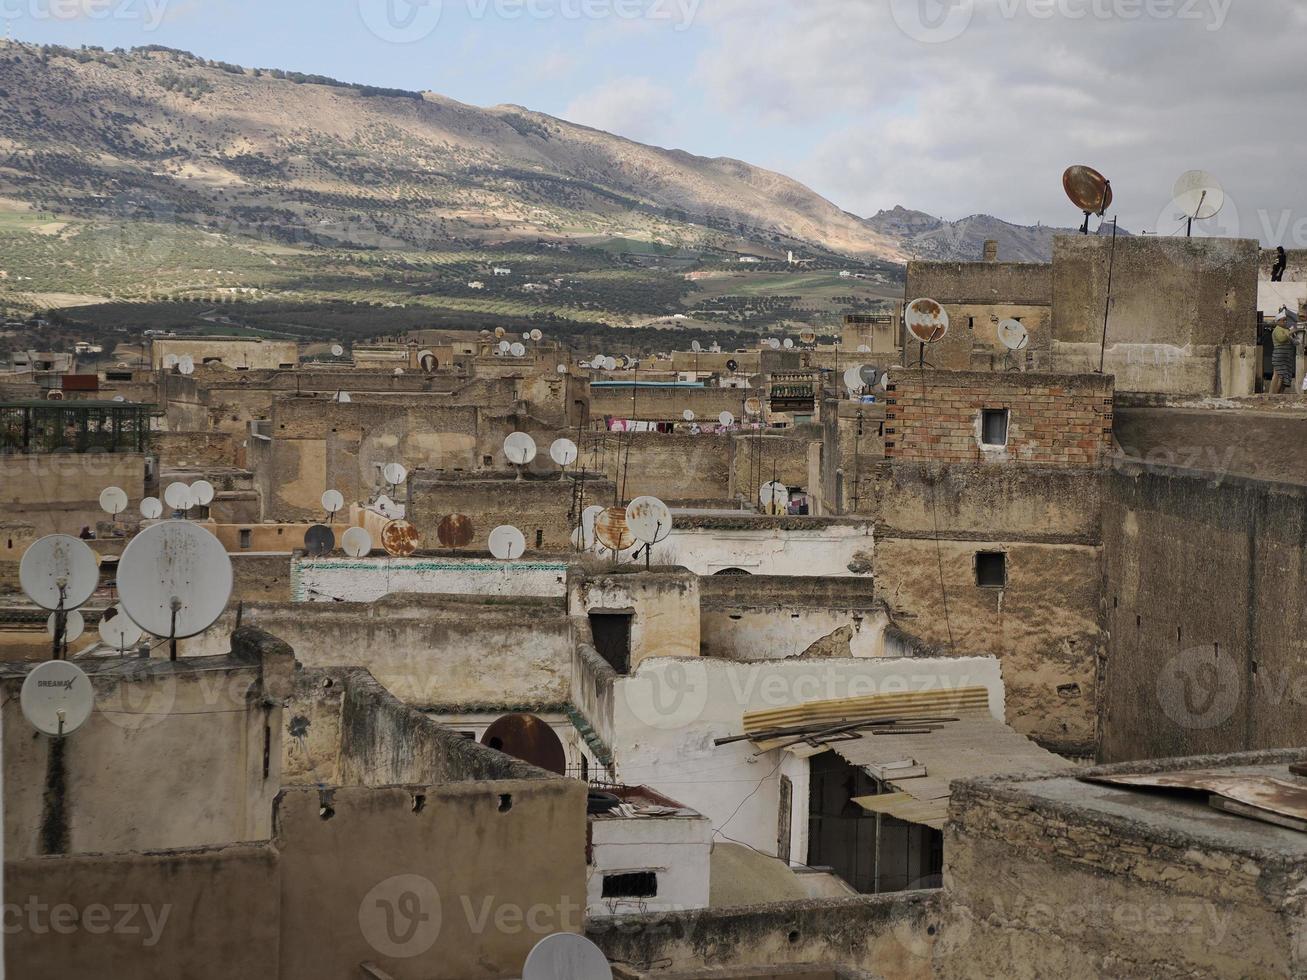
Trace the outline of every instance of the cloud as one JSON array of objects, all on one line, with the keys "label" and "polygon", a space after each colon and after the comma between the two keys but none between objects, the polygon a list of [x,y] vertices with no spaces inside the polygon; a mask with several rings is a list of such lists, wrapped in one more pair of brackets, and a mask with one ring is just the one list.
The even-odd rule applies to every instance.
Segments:
[{"label": "cloud", "polygon": [[857,214],[901,204],[952,218],[983,211],[1016,221],[1073,224],[1077,217],[1061,193],[1060,173],[1073,162],[1094,165],[1112,177],[1122,223],[1131,229],[1173,231],[1167,212],[1172,184],[1187,169],[1209,169],[1221,179],[1239,216],[1238,234],[1269,239],[1285,214],[1307,219],[1307,189],[1297,177],[1307,150],[1294,65],[1307,14],[1298,0],[1271,0],[1234,4],[1229,0],[880,0],[859,4],[839,0],[717,0],[702,23],[712,40],[700,55],[694,76],[720,112],[764,126],[805,133],[810,141],[801,155],[785,147],[786,170]]},{"label": "cloud", "polygon": [[574,99],[561,114],[565,119],[642,142],[660,145],[666,143],[672,132],[671,118],[676,102],[674,94],[647,77],[634,76],[616,78]]}]

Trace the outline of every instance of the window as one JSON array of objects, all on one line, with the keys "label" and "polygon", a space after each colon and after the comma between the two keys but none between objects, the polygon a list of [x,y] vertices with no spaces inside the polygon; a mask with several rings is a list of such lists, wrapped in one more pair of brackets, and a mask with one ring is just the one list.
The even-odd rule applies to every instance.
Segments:
[{"label": "window", "polygon": [[633,872],[631,873],[605,875],[602,884],[602,898],[648,898],[657,896],[657,877],[655,872]]},{"label": "window", "polygon": [[241,529],[239,532],[239,545],[241,549],[247,549],[251,548],[251,541],[252,533],[251,529]]},{"label": "window", "polygon": [[981,424],[981,441],[984,446],[995,447],[1005,447],[1008,441],[1009,409],[987,409],[982,411]]},{"label": "window", "polygon": [[1001,589],[1006,587],[1006,554],[1001,552],[981,552],[976,554],[975,561],[976,581],[977,587]]},{"label": "window", "polygon": [[132,372],[128,371],[106,371],[106,381],[123,382],[129,382],[133,380]]},{"label": "window", "polygon": [[591,612],[589,617],[595,648],[601,657],[619,674],[628,674],[630,667],[632,613],[613,613]]},{"label": "window", "polygon": [[542,529],[537,529],[535,537],[535,546],[538,550],[543,548],[543,535],[544,533]]}]

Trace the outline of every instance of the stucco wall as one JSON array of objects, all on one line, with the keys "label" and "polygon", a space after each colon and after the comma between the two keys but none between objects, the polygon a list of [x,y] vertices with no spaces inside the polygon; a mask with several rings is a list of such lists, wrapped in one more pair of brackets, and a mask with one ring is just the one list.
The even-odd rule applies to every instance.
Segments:
[{"label": "stucco wall", "polygon": [[698,578],[684,569],[662,568],[646,571],[636,566],[629,566],[622,571],[596,572],[588,575],[574,572],[569,582],[569,608],[573,615],[586,616],[594,612],[632,612],[630,632],[630,668],[635,669],[642,660],[651,657],[699,657],[701,643]]},{"label": "stucco wall", "polygon": [[561,597],[566,593],[565,579],[570,563],[556,558],[521,561],[500,561],[485,555],[463,557],[446,554],[406,558],[374,557],[313,559],[298,557],[291,560],[291,590],[294,601],[366,603],[392,594],[407,593],[416,594]]},{"label": "stucco wall", "polygon": [[700,575],[711,576],[726,569],[738,569],[758,576],[855,577],[870,571],[870,559],[873,542],[871,524],[799,518],[765,519],[743,517],[739,519],[688,519],[676,522],[670,538],[655,548],[655,559],[661,563],[681,565]]},{"label": "stucco wall", "polygon": [[26,521],[33,524],[44,534],[59,532],[77,535],[83,526],[91,526],[108,517],[98,504],[99,493],[107,486],[118,486],[128,494],[130,512],[135,514],[144,495],[145,457],[139,454],[86,453],[82,454],[0,455],[0,510],[7,521]]}]

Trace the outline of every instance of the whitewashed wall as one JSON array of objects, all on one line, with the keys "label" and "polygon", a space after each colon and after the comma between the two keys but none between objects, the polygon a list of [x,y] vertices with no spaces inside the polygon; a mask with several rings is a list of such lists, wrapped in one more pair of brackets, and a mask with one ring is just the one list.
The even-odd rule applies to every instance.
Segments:
[{"label": "whitewashed wall", "polygon": [[754,575],[787,576],[871,577],[850,571],[849,565],[862,555],[869,566],[873,544],[872,524],[842,525],[802,530],[675,528],[666,542],[655,548],[654,559],[657,563],[683,566],[700,575],[711,575],[728,568],[739,568]]},{"label": "whitewashed wall", "polygon": [[394,593],[563,597],[568,564],[560,561],[527,561],[505,562],[487,558],[366,557],[358,558],[294,558],[291,568],[291,594],[294,602],[370,602]]}]

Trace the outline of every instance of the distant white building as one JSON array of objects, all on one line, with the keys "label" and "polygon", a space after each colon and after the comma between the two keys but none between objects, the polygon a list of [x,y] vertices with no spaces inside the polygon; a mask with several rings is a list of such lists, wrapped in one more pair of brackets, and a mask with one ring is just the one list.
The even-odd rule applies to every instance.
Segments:
[{"label": "distant white building", "polygon": [[484,290],[485,286],[484,282],[480,281],[473,281],[468,283],[468,288],[476,290]]},{"label": "distant white building", "polygon": [[502,276],[508,276],[512,274],[511,268],[501,267],[493,267],[493,275],[497,277]]},{"label": "distant white building", "polygon": [[761,258],[753,256],[741,256],[738,261],[742,264],[758,264],[762,262]]}]

